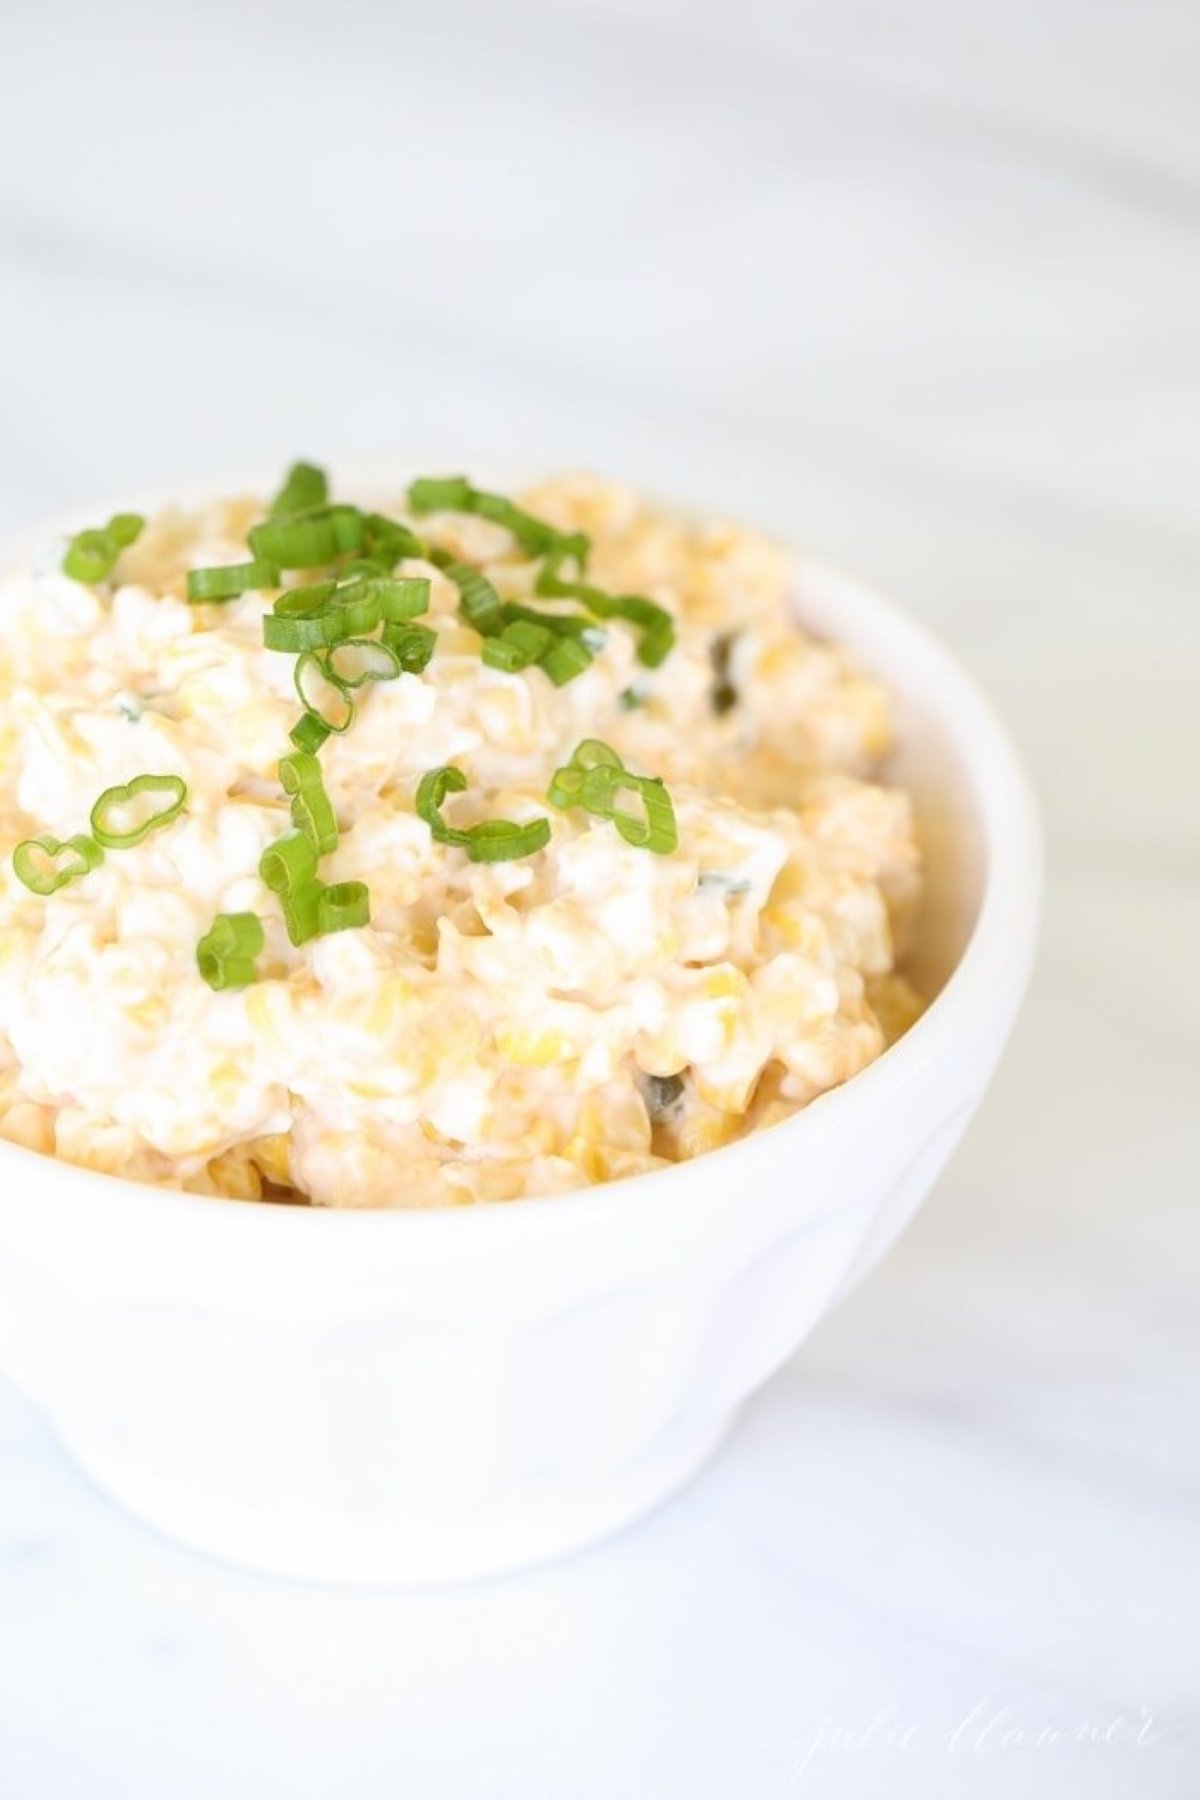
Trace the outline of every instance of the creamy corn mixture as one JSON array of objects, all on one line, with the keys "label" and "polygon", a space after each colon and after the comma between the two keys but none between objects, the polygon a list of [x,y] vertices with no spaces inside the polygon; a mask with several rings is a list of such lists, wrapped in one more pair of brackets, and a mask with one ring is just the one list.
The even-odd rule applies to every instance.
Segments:
[{"label": "creamy corn mixture", "polygon": [[[889,698],[839,647],[805,636],[785,554],[756,534],[722,524],[687,524],[647,508],[627,489],[572,475],[518,497],[538,519],[591,538],[586,579],[611,593],[646,595],[674,616],[675,646],[657,669],[639,663],[637,629],[612,619],[589,635],[595,658],[577,678],[557,687],[537,665],[512,673],[485,665],[453,580],[430,560],[406,558],[399,573],[428,576],[435,651],[425,670],[360,688],[354,726],[318,750],[340,834],[320,876],[368,886],[371,923],[292,944],[258,859],[291,824],[278,770],[299,714],[291,657],[263,648],[263,621],[280,591],[250,592],[226,604],[188,604],[187,571],[243,561],[262,498],[159,512],[121,553],[110,576],[88,585],[63,573],[64,539],[3,580],[0,600],[0,1134],[68,1161],[194,1192],[342,1206],[438,1206],[559,1192],[685,1160],[784,1118],[868,1065],[920,1010],[896,966],[919,894],[920,862],[908,796],[876,778],[889,746]],[[188,798],[176,818],[48,895],[32,892],[15,876],[11,853],[21,839],[86,834],[96,795],[146,772],[182,777]],[[662,777],[674,807],[678,843],[668,855],[626,841],[607,818],[547,804],[550,780],[583,739],[603,739],[636,774]],[[531,603],[538,564],[503,525],[466,513],[413,516],[402,491],[373,500],[436,546],[483,570],[503,599]],[[421,775],[452,763],[468,783],[442,805],[448,822],[548,819],[550,842],[533,854],[488,864],[435,837],[414,804]],[[199,974],[196,946],[220,913],[258,915],[265,941],[248,985],[215,992]]]}]

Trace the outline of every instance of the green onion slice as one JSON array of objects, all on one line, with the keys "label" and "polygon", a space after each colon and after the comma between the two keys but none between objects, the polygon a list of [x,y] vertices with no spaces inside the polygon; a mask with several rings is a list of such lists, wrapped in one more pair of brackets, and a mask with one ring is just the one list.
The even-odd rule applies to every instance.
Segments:
[{"label": "green onion slice", "polygon": [[104,861],[103,848],[87,834],[78,834],[63,841],[49,835],[23,841],[15,847],[12,858],[14,874],[28,890],[39,896],[48,896],[81,879]]},{"label": "green onion slice", "polygon": [[314,753],[319,750],[331,734],[328,725],[314,714],[305,713],[289,733],[289,738],[299,751]]},{"label": "green onion slice", "polygon": [[433,551],[430,558],[458,589],[461,612],[469,624],[483,636],[490,636],[501,627],[504,621],[504,607],[494,587],[481,571],[458,561],[445,552]]},{"label": "green onion slice", "polygon": [[[569,764],[554,773],[547,796],[551,803],[561,809],[577,806],[612,823],[627,843],[661,854],[670,854],[678,845],[678,833],[673,804],[664,783],[659,778],[638,776],[626,769],[617,753],[601,740],[589,739],[579,743]],[[617,796],[623,792],[634,794],[641,800],[641,814],[635,814],[616,806]]]},{"label": "green onion slice", "polygon": [[269,509],[270,517],[275,518],[324,506],[328,500],[328,480],[324,471],[318,466],[297,460],[290,468],[283,484],[273,500]]},{"label": "green onion slice", "polygon": [[298,946],[320,935],[321,931],[319,911],[323,888],[319,881],[314,880],[307,885],[293,889],[281,896],[281,906],[285,927],[292,945]]},{"label": "green onion slice", "polygon": [[253,560],[242,564],[194,569],[187,573],[187,598],[189,603],[220,602],[234,599],[249,591],[278,586],[278,570],[266,562]]},{"label": "green onion slice", "polygon": [[332,853],[338,843],[338,829],[334,810],[326,792],[320,763],[313,753],[298,752],[281,758],[278,769],[281,784],[291,799],[291,822],[307,839],[318,857]]},{"label": "green onion slice", "polygon": [[381,605],[376,589],[378,584],[358,578],[346,583],[339,583],[324,613],[327,643],[334,644],[352,638],[367,636],[378,627],[381,616]]},{"label": "green onion slice", "polygon": [[182,778],[174,775],[143,774],[126,784],[111,787],[101,794],[92,808],[90,820],[93,835],[97,843],[108,849],[132,847],[140,843],[152,832],[166,826],[182,813],[187,803],[188,789]]},{"label": "green onion slice", "polygon": [[364,516],[364,548],[369,559],[389,575],[398,561],[405,557],[425,558],[428,553],[427,546],[409,527],[380,513],[369,513]]},{"label": "green onion slice", "polygon": [[671,615],[657,603],[638,595],[612,596],[586,582],[562,580],[554,568],[548,565],[540,571],[535,587],[535,592],[546,597],[578,599],[599,619],[619,618],[640,627],[641,635],[637,655],[645,667],[657,667],[666,659],[675,643],[675,627]]},{"label": "green onion slice", "polygon": [[265,934],[261,921],[253,913],[217,914],[209,931],[198,943],[196,954],[197,965],[202,978],[215,991],[239,989],[251,984],[256,979],[255,960],[265,945]]},{"label": "green onion slice", "polygon": [[269,519],[253,527],[249,534],[249,543],[254,556],[280,569],[305,569],[319,567],[361,547],[364,533],[363,515],[355,506],[335,505]]},{"label": "green onion slice", "polygon": [[312,650],[306,650],[296,661],[294,676],[295,689],[305,712],[316,717],[332,733],[340,735],[348,730],[355,717],[356,705],[346,686],[331,673],[322,657]]},{"label": "green onion slice", "polygon": [[286,928],[291,942],[297,946],[319,934],[318,911],[321,885],[317,877],[317,853],[307,836],[301,831],[296,831],[268,846],[260,859],[259,873],[266,886],[279,896]]},{"label": "green onion slice", "polygon": [[325,654],[325,667],[332,680],[344,689],[357,689],[367,684],[394,680],[403,670],[397,651],[384,641],[363,637],[354,637],[335,644]]},{"label": "green onion slice", "polygon": [[324,887],[320,892],[317,904],[317,917],[319,933],[324,934],[366,926],[370,921],[370,900],[368,887],[361,881],[347,881]]},{"label": "green onion slice", "polygon": [[540,661],[555,641],[554,634],[548,627],[521,619],[515,619],[504,627],[498,636],[484,638],[481,654],[483,662],[487,665],[510,673],[518,672]]},{"label": "green onion slice", "polygon": [[396,654],[402,673],[419,674],[426,668],[434,653],[437,634],[432,628],[416,623],[393,624],[385,622],[380,639]]},{"label": "green onion slice", "polygon": [[521,508],[505,496],[475,488],[465,476],[422,477],[410,485],[407,498],[411,509],[419,515],[439,511],[468,513],[485,518],[509,530],[526,553],[534,556],[552,554],[557,558],[574,557],[581,567],[590,547],[587,539],[582,533],[565,534]]},{"label": "green onion slice", "polygon": [[269,845],[261,855],[259,867],[260,877],[268,888],[281,895],[299,891],[316,880],[317,854],[306,838],[298,832],[293,832]]},{"label": "green onion slice", "polygon": [[279,595],[274,604],[272,612],[263,619],[264,645],[270,649],[295,654],[324,646],[329,640],[329,606],[338,587],[337,581],[329,580],[292,589]]},{"label": "green onion slice", "polygon": [[541,658],[539,665],[556,686],[564,686],[586,670],[593,660],[593,652],[581,638],[557,637]]},{"label": "green onion slice", "polygon": [[146,522],[143,516],[135,513],[117,513],[112,516],[108,523],[107,530],[120,549],[126,548],[137,540],[144,528]]},{"label": "green onion slice", "polygon": [[112,516],[105,527],[84,529],[72,538],[63,559],[62,570],[71,578],[85,585],[93,585],[106,579],[112,572],[122,550],[136,541],[146,523],[140,514],[119,513]]},{"label": "green onion slice", "polygon": [[537,818],[524,823],[505,820],[487,820],[470,828],[465,834],[466,842],[464,846],[471,862],[490,863],[523,858],[543,849],[550,840],[551,830],[547,818]]},{"label": "green onion slice", "polygon": [[405,622],[427,612],[430,600],[431,583],[428,577],[404,577],[380,580],[375,585],[375,592],[379,603],[381,618],[387,623]]},{"label": "green onion slice", "polygon": [[447,794],[466,791],[466,776],[455,765],[446,765],[427,772],[418,785],[415,804],[416,812],[429,826],[433,840],[464,849],[471,861],[492,862],[516,859],[532,854],[544,847],[550,838],[550,823],[543,818],[521,823],[504,820],[489,820],[468,828],[453,828],[442,817],[441,809]]}]

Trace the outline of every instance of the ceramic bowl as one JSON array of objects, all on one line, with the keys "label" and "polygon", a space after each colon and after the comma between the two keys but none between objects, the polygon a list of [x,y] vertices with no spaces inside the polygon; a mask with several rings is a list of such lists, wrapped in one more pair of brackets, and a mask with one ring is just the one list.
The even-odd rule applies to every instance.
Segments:
[{"label": "ceramic bowl", "polygon": [[367,1583],[435,1583],[501,1571],[559,1555],[624,1525],[671,1493],[709,1457],[744,1404],[891,1244],[938,1176],[988,1086],[1027,983],[1039,910],[1041,862],[1037,811],[1011,744],[987,701],[946,651],[902,611],[841,573],[796,555],[797,613],[808,629],[850,645],[898,698],[898,747],[886,774],[914,793],[929,876],[914,974],[935,999],[917,1025],[876,1063],[784,1124],[681,1166],[563,1196],[433,1212],[342,1212],[188,1197],[85,1171],[0,1142],[0,1370],[43,1409],[63,1443],[97,1484],[165,1533],[224,1558],[283,1575]]}]

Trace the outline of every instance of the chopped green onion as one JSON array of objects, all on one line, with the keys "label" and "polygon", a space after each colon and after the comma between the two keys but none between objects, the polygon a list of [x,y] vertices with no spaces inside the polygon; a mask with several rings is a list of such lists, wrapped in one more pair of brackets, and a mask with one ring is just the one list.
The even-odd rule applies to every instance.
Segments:
[{"label": "chopped green onion", "polygon": [[564,686],[586,670],[593,660],[593,651],[579,638],[557,637],[540,659],[539,665],[556,686]]},{"label": "chopped green onion", "polygon": [[265,934],[261,921],[253,913],[217,914],[209,931],[198,943],[196,954],[197,965],[202,978],[215,991],[239,989],[251,984],[255,978],[255,959],[265,946]]},{"label": "chopped green onion", "polygon": [[120,513],[112,516],[106,527],[84,529],[72,538],[63,559],[62,568],[69,577],[85,585],[93,585],[107,578],[112,572],[122,550],[134,542],[146,524],[140,514]]},{"label": "chopped green onion", "polygon": [[306,712],[289,732],[289,739],[303,752],[314,753],[321,747],[331,734],[329,726],[314,714]]},{"label": "chopped green onion", "polygon": [[302,833],[293,832],[277,840],[265,849],[260,859],[259,872],[264,884],[275,893],[284,896],[301,891],[316,881],[317,855],[311,844]]},{"label": "chopped green onion", "polygon": [[535,587],[536,592],[547,597],[578,599],[599,619],[619,618],[638,626],[642,633],[637,653],[640,661],[647,667],[658,667],[669,654],[675,643],[674,622],[666,609],[641,595],[612,596],[586,582],[562,580],[548,565],[539,574]]},{"label": "chopped green onion", "polygon": [[254,560],[241,564],[195,569],[187,573],[187,598],[189,603],[218,602],[234,599],[248,591],[278,586],[278,570],[268,563]]},{"label": "chopped green onion", "polygon": [[401,580],[359,575],[347,579],[322,581],[280,594],[272,613],[264,621],[264,642],[267,647],[296,653],[369,636],[384,618],[406,619],[427,605],[429,586],[427,579]]},{"label": "chopped green onion", "polygon": [[471,485],[465,476],[418,478],[409,485],[408,502],[412,510],[419,515],[437,511],[454,511],[465,512],[470,510]]},{"label": "chopped green onion", "polygon": [[521,823],[504,820],[489,820],[468,828],[453,828],[442,817],[441,808],[447,794],[466,791],[466,776],[455,765],[445,765],[428,772],[419,782],[415,804],[416,813],[429,825],[433,840],[464,849],[471,861],[494,862],[525,857],[543,848],[550,838],[550,823],[543,818]]},{"label": "chopped green onion", "polygon": [[276,841],[264,851],[259,866],[260,875],[266,886],[278,895],[289,939],[296,946],[319,934],[318,909],[322,889],[316,873],[317,853],[306,835],[296,831]]},{"label": "chopped green onion", "polygon": [[83,584],[92,585],[106,578],[114,566],[119,548],[107,530],[100,528],[81,531],[74,536],[64,557],[62,568],[69,577]]},{"label": "chopped green onion", "polygon": [[275,518],[324,506],[328,500],[328,481],[323,469],[299,460],[291,466],[282,486],[272,502],[269,511],[271,517]]},{"label": "chopped green onion", "polygon": [[104,851],[91,836],[79,834],[62,841],[50,835],[24,841],[16,846],[12,858],[14,874],[28,890],[39,896],[49,896],[88,874],[104,861]]},{"label": "chopped green onion", "polygon": [[[588,739],[578,745],[569,764],[554,773],[547,796],[551,803],[561,809],[579,805],[591,814],[611,821],[627,843],[661,854],[670,854],[678,845],[678,834],[673,805],[661,778],[636,776],[626,769],[616,752],[600,740]],[[623,791],[636,794],[643,804],[641,818],[616,806],[616,797]]]},{"label": "chopped green onion", "polygon": [[141,843],[151,832],[166,826],[182,813],[189,797],[187,786],[180,776],[145,774],[136,777],[127,784],[111,787],[101,794],[92,808],[90,820],[93,835],[97,843],[106,848],[129,848]]},{"label": "chopped green onion", "polygon": [[573,557],[582,565],[589,548],[589,541],[582,533],[566,534],[529,513],[504,496],[475,488],[465,476],[418,478],[408,489],[409,506],[419,515],[439,511],[469,513],[484,518],[509,530],[526,553],[532,555],[552,554],[557,558]]},{"label": "chopped green onion", "polygon": [[506,626],[518,620],[537,625],[551,631],[557,636],[570,637],[582,639],[596,629],[592,619],[582,614],[550,611],[535,608],[516,602],[505,602],[502,609],[502,624]]},{"label": "chopped green onion", "polygon": [[470,860],[479,863],[490,863],[523,858],[539,851],[549,842],[551,833],[549,821],[544,818],[536,818],[524,823],[502,820],[488,820],[471,827],[465,834],[465,849]]},{"label": "chopped green onion", "polygon": [[128,547],[138,539],[145,526],[144,516],[134,513],[116,513],[108,521],[107,531],[121,549]]},{"label": "chopped green onion", "polygon": [[320,904],[323,888],[317,880],[304,887],[294,889],[281,897],[281,906],[285,927],[292,945],[298,946],[320,935]]},{"label": "chopped green onion", "polygon": [[255,557],[282,569],[303,569],[314,568],[333,562],[337,557],[361,547],[364,531],[363,515],[356,507],[336,505],[266,520],[251,529],[248,541]]},{"label": "chopped green onion", "polygon": [[481,655],[486,665],[511,673],[522,670],[539,661],[555,641],[553,632],[545,626],[521,619],[517,619],[506,625],[498,636],[484,638]]},{"label": "chopped green onion", "polygon": [[291,822],[307,838],[318,857],[332,853],[338,843],[338,830],[335,813],[324,787],[321,766],[315,754],[300,752],[283,757],[279,764],[280,783],[291,798]]},{"label": "chopped green onion", "polygon": [[379,602],[381,618],[387,623],[406,622],[427,611],[430,600],[431,583],[428,577],[404,577],[376,582],[376,596]]},{"label": "chopped green onion", "polygon": [[306,789],[294,795],[291,802],[291,817],[293,825],[310,841],[319,856],[331,854],[338,844],[338,831],[335,814],[329,799],[323,788]]},{"label": "chopped green onion", "polygon": [[327,643],[334,644],[352,638],[367,636],[380,624],[381,606],[376,590],[379,583],[358,578],[345,584],[338,584],[324,614]]},{"label": "chopped green onion", "polygon": [[331,580],[295,588],[278,596],[270,614],[263,619],[264,645],[269,649],[295,654],[324,646],[329,640],[329,606],[339,584]]},{"label": "chopped green onion", "polygon": [[263,618],[263,640],[265,648],[289,654],[297,654],[322,648],[326,645],[326,615],[318,614],[310,617],[281,615],[272,613]]},{"label": "chopped green onion", "polygon": [[469,624],[483,636],[492,635],[503,623],[503,605],[493,585],[479,570],[456,560],[447,553],[435,551],[431,559],[453,583],[459,591],[460,609]]},{"label": "chopped green onion", "polygon": [[333,733],[340,735],[346,732],[355,718],[356,704],[345,685],[332,675],[323,659],[315,651],[307,650],[296,661],[294,676],[295,689],[305,712],[316,717]]},{"label": "chopped green onion", "polygon": [[397,656],[403,673],[419,674],[426,668],[434,652],[437,634],[432,628],[418,623],[404,623],[398,624],[384,623],[381,639]]},{"label": "chopped green onion", "polygon": [[574,766],[585,771],[600,768],[624,769],[624,765],[618,753],[602,740],[592,738],[579,741],[571,759]]},{"label": "chopped green onion", "polygon": [[364,547],[370,561],[382,566],[385,573],[390,574],[398,561],[405,557],[427,557],[427,548],[420,538],[407,526],[380,513],[370,513],[364,516]]},{"label": "chopped green onion", "polygon": [[386,642],[364,637],[347,639],[332,646],[325,655],[325,667],[332,680],[346,689],[357,689],[367,684],[393,680],[403,671],[397,652]]},{"label": "chopped green onion", "polygon": [[368,888],[360,881],[349,881],[330,885],[321,890],[317,904],[318,929],[322,935],[365,926],[370,922],[370,900]]},{"label": "chopped green onion", "polygon": [[276,615],[292,618],[310,618],[319,617],[327,611],[340,586],[337,579],[330,579],[296,587],[280,594],[274,602],[273,611]]},{"label": "chopped green onion", "polygon": [[453,829],[442,819],[440,810],[447,794],[466,791],[467,781],[462,771],[454,765],[444,765],[429,771],[420,779],[415,798],[415,809],[418,816],[428,825],[435,840],[445,842],[455,841],[451,834]]},{"label": "chopped green onion", "polygon": [[644,810],[643,817],[639,818],[613,806],[608,815],[625,841],[636,847],[644,847],[657,854],[671,854],[678,846],[678,833],[673,805],[665,785],[660,778],[633,776],[626,771],[613,786],[613,795],[622,788],[635,793],[641,798]]}]

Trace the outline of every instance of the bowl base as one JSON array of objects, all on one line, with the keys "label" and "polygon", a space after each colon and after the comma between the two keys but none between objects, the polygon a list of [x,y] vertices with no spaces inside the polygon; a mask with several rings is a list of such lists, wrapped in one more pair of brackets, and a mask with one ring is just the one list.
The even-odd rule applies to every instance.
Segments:
[{"label": "bowl base", "polygon": [[724,1438],[737,1414],[659,1438],[650,1451],[602,1479],[591,1478],[577,1495],[564,1491],[541,1503],[483,1512],[467,1520],[448,1522],[405,1514],[347,1516],[285,1503],[247,1506],[166,1479],[73,1434],[59,1434],[70,1456],[98,1488],[164,1536],[220,1560],[275,1577],[346,1585],[428,1587],[498,1575],[565,1556],[625,1527],[669,1497],[700,1470]]}]

